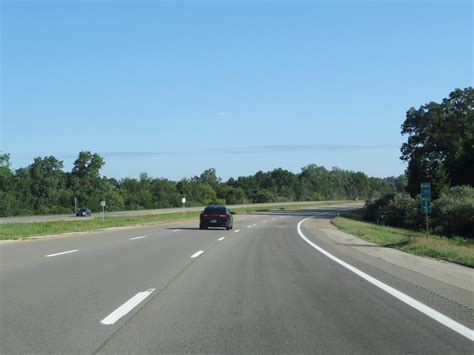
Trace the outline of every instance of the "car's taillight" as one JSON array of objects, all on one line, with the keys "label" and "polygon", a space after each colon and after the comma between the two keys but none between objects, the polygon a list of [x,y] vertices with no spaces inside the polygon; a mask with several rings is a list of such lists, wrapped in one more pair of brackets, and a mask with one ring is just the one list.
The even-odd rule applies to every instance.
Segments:
[{"label": "car's taillight", "polygon": [[220,218],[228,219],[226,218],[229,217],[225,214],[220,214],[219,217]]}]

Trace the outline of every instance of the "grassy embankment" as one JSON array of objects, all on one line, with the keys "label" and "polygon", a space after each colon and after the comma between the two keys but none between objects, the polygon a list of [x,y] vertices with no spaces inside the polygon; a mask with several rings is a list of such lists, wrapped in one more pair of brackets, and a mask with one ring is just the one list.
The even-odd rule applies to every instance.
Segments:
[{"label": "grassy embankment", "polygon": [[[193,219],[199,217],[200,211],[190,211],[188,212],[166,213],[150,215],[132,216],[107,217],[103,220],[99,217],[91,219],[80,219],[72,221],[27,222],[25,223],[10,223],[0,224],[0,240],[17,239],[28,237],[66,233],[98,230],[106,228],[149,224],[151,223],[177,221],[183,219]],[[289,204],[273,205],[266,207],[261,205],[237,208],[232,210],[237,213],[260,212],[275,210],[291,209],[318,206],[316,207],[328,206],[340,203],[344,203],[349,201],[329,201],[327,202],[315,202],[295,205]]]},{"label": "grassy embankment", "polygon": [[398,249],[409,253],[448,261],[474,268],[474,241],[470,240],[465,240],[459,237],[448,238],[436,235],[431,235],[427,236],[425,233],[399,228],[383,226],[361,220],[361,210],[350,213],[345,213],[340,217],[333,218],[332,222],[335,226],[348,233],[354,235],[370,242],[384,246]]}]

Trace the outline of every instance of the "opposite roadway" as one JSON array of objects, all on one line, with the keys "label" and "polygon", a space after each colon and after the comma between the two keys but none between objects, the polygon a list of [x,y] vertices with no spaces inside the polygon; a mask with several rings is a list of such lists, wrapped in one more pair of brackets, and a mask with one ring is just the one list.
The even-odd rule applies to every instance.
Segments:
[{"label": "opposite roadway", "polygon": [[[472,329],[472,304],[461,304],[463,291],[420,275],[412,275],[406,270],[398,270],[379,258],[358,254],[324,237],[313,224],[336,214],[341,208],[323,208],[236,215],[233,230],[199,230],[197,221],[176,222],[152,226],[120,229],[40,240],[0,243],[0,353],[242,353],[473,353],[473,343],[469,338],[396,298],[315,248],[310,242],[350,265],[436,310],[468,329]],[[436,290],[447,294],[460,295],[458,303],[439,296]],[[301,224],[298,233],[298,224],[308,216],[314,217]],[[414,278],[425,286],[414,285]]]}]

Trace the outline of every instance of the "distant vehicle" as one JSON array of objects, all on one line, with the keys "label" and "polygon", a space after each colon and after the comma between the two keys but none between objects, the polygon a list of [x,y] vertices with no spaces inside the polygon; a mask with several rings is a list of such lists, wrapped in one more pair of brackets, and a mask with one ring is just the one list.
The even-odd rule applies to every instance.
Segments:
[{"label": "distant vehicle", "polygon": [[86,217],[91,216],[91,212],[92,213],[90,209],[86,208],[81,208],[76,214],[77,217]]},{"label": "distant vehicle", "polygon": [[200,216],[200,220],[199,229],[206,229],[210,227],[224,227],[228,230],[233,229],[233,214],[236,214],[230,211],[226,206],[220,205],[209,205],[201,212]]}]

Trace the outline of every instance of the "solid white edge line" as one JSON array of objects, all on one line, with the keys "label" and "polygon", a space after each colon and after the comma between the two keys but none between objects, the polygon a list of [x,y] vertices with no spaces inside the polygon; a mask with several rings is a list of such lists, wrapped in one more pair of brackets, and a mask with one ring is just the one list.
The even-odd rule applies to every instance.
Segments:
[{"label": "solid white edge line", "polygon": [[202,250],[200,250],[198,251],[192,255],[191,254],[191,258],[195,258],[199,256],[205,252]]},{"label": "solid white edge line", "polygon": [[222,237],[216,240],[221,241],[225,239],[225,237]]},{"label": "solid white edge line", "polygon": [[233,232],[237,233],[241,231],[240,230],[236,230]]},{"label": "solid white edge line", "polygon": [[135,240],[149,237],[147,236],[138,236],[136,237],[130,238],[130,240]]},{"label": "solid white edge line", "polygon": [[173,229],[172,232],[182,231],[181,230],[181,229]]},{"label": "solid white edge line", "polygon": [[77,250],[71,250],[63,252],[61,252],[53,254],[45,255],[45,257],[51,257],[67,254],[76,252],[79,250],[75,249]]},{"label": "solid white edge line", "polygon": [[334,261],[386,292],[403,302],[440,323],[474,342],[474,330],[471,329],[459,323],[443,314],[405,294],[386,284],[376,279],[356,268],[336,257],[312,242],[301,232],[301,224],[313,217],[309,217],[300,221],[297,226],[297,230],[300,237],[311,246]]},{"label": "solid white edge line", "polygon": [[153,288],[146,291],[140,292],[135,295],[101,321],[100,323],[106,325],[112,325],[121,318],[128,313],[146,298],[156,289]]}]

